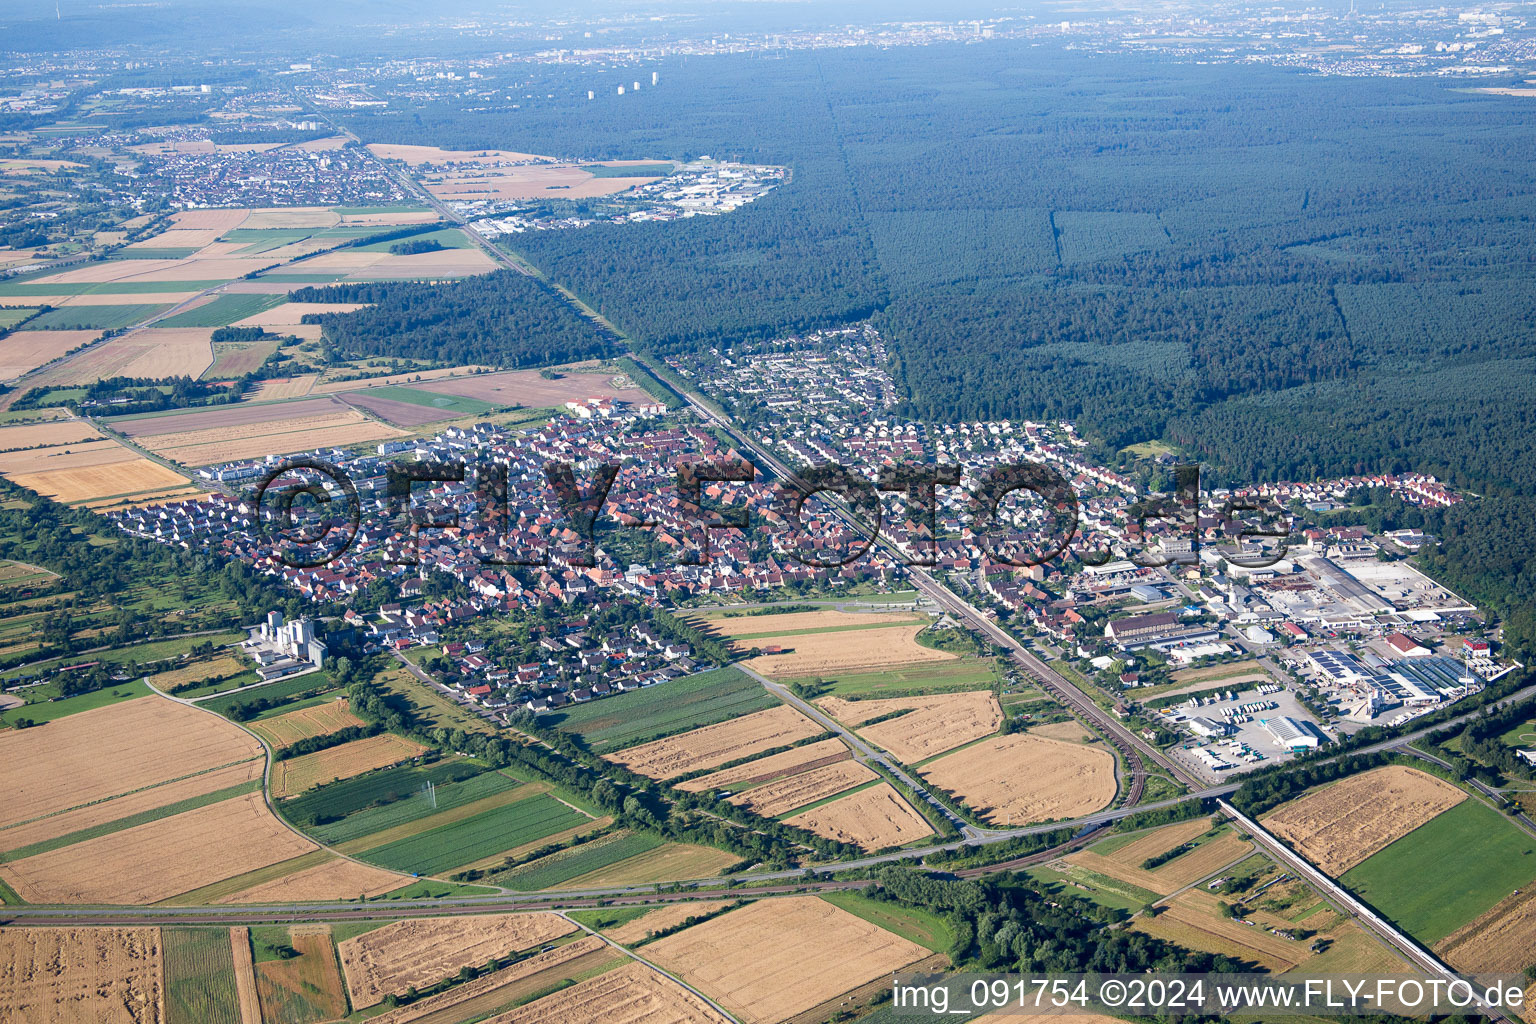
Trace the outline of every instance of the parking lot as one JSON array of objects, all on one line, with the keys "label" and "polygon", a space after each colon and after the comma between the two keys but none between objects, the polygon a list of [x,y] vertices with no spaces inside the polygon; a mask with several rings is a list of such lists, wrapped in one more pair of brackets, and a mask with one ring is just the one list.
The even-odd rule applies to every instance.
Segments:
[{"label": "parking lot", "polygon": [[[1203,778],[1213,782],[1262,767],[1291,760],[1294,755],[1280,744],[1264,725],[1272,718],[1285,717],[1317,727],[1316,720],[1287,688],[1261,695],[1256,687],[1234,692],[1234,699],[1209,701],[1199,708],[1183,703],[1167,709],[1170,715],[1159,715],[1167,728],[1189,734],[1188,718],[1198,717],[1233,725],[1237,732],[1225,737],[1208,739],[1191,735],[1168,750],[1171,757]],[[1199,748],[1207,751],[1229,767],[1216,769],[1198,752]],[[1249,711],[1241,710],[1244,705],[1262,705]]]}]

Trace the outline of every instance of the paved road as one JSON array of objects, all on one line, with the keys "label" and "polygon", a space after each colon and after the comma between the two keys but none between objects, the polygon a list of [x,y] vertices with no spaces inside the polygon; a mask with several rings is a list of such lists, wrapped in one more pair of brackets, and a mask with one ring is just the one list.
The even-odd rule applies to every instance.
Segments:
[{"label": "paved road", "polygon": [[[1126,803],[1139,802],[1145,782],[1144,760],[1149,760],[1189,787],[1199,786],[1197,780],[1129,730],[1074,685],[1054,671],[988,617],[920,567],[911,566],[907,574],[918,591],[1004,648],[1018,665],[1046,691],[1097,725],[1120,751],[1130,781]],[[730,436],[781,479],[794,480],[798,476],[762,444],[689,392],[679,392],[698,414]],[[827,503],[847,524],[867,537],[871,533],[858,519],[833,502]],[[871,541],[897,561],[905,561],[900,552],[877,535]],[[642,354],[631,356],[654,371]]]},{"label": "paved road", "polygon": [[[521,894],[503,894],[438,900],[279,904],[259,907],[96,907],[29,905],[0,908],[0,923],[62,924],[125,923],[279,923],[297,920],[385,919],[414,916],[436,916],[595,906],[602,902],[614,905],[650,905],[690,899],[718,898],[733,894],[766,896],[868,885],[866,881],[836,882],[807,879],[818,870],[801,868],[751,875],[751,882],[784,883],[752,886],[731,885],[719,878],[677,882],[678,892],[658,893],[653,885]],[[842,862],[820,870],[849,870],[923,859],[933,853],[987,845],[1064,828],[1081,830],[1108,825],[1134,813],[1167,808],[1191,799],[1222,799],[1237,791],[1235,782],[1133,807],[1122,807],[1064,821],[993,832],[980,837]],[[1437,726],[1428,727],[1338,756],[1351,756],[1387,751],[1407,745],[1439,729],[1465,723],[1480,714],[1479,709]],[[969,877],[1033,863],[1050,852],[1045,852],[958,873]],[[1500,707],[1536,697],[1534,684],[1500,701]]]}]

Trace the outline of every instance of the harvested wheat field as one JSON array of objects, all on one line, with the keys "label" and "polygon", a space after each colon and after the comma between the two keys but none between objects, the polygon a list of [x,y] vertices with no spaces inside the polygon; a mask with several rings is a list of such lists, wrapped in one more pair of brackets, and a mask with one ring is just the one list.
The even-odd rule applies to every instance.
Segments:
[{"label": "harvested wheat field", "polygon": [[[737,855],[712,847],[692,844],[668,842],[660,846],[560,883],[558,887],[577,889],[632,885],[716,877],[724,869],[741,861]],[[545,842],[553,841],[554,837],[549,837]]]},{"label": "harvested wheat field", "polygon": [[448,150],[430,146],[374,143],[367,145],[367,149],[380,158],[400,160],[410,165],[461,163],[497,163],[554,162],[554,158],[540,155],[492,149],[468,150]]},{"label": "harvested wheat field", "polygon": [[381,210],[369,212],[350,212],[341,214],[341,224],[347,226],[395,226],[436,222],[439,218],[435,211],[424,208],[412,211],[400,210],[395,211]]},{"label": "harvested wheat field", "polygon": [[212,328],[181,327],[177,328],[149,328],[120,335],[93,347],[48,372],[47,383],[61,386],[90,384],[110,377],[161,378],[184,375],[197,379],[213,361],[211,342]]},{"label": "harvested wheat field", "polygon": [[[51,469],[47,471],[6,474],[12,482],[63,503],[89,502],[116,496],[161,495],[191,487],[190,479],[147,459],[131,456],[124,460],[99,465],[74,468]],[[128,453],[129,449],[119,448],[121,452]]]},{"label": "harvested wheat field", "polygon": [[247,928],[235,926],[229,929],[237,997],[242,1024],[262,1024],[252,948]]},{"label": "harvested wheat field", "polygon": [[632,944],[644,940],[654,933],[670,930],[680,925],[691,917],[704,917],[730,906],[731,900],[706,900],[702,901],[685,901],[660,907],[614,928],[605,930],[606,937],[624,944]]},{"label": "harvested wheat field", "polygon": [[237,227],[250,229],[314,228],[335,226],[341,222],[341,215],[328,207],[297,207],[257,208],[249,210],[241,220],[224,228]]},{"label": "harvested wheat field", "polygon": [[599,971],[604,965],[613,966],[624,957],[597,936],[588,936],[538,954],[443,992],[370,1018],[371,1024],[403,1024],[426,1019],[432,1024],[444,1024],[444,1020],[472,1020],[489,1010],[549,991],[549,984],[564,976],[577,977]]},{"label": "harvested wheat field", "polygon": [[29,927],[0,929],[0,1020],[22,1024],[158,1024],[165,1020],[161,936],[158,928],[73,928]]},{"label": "harvested wheat field", "polygon": [[67,421],[4,427],[0,427],[0,453],[42,446],[57,446],[86,441],[100,441],[103,436],[92,424],[84,420],[65,420]]},{"label": "harvested wheat field", "polygon": [[772,679],[790,679],[899,665],[953,661],[956,655],[918,645],[915,638],[927,626],[920,624],[792,635],[774,638],[771,642],[788,649],[786,653],[756,657],[742,663],[748,667]]},{"label": "harvested wheat field", "polygon": [[[1072,854],[1065,858],[1066,862],[1121,880],[1161,895],[1172,893],[1218,871],[1252,852],[1252,845],[1231,832],[1227,832],[1149,871],[1140,867],[1146,856],[1134,861],[1122,856],[1124,850],[1108,855],[1100,855],[1090,850]],[[1196,835],[1209,830],[1209,819],[1199,819],[1196,823],[1206,825]]]},{"label": "harvested wheat field", "polygon": [[1194,949],[1224,954],[1238,959],[1257,963],[1265,970],[1278,973],[1295,967],[1310,957],[1308,943],[1280,938],[1258,927],[1220,916],[1217,905],[1220,901],[1212,894],[1193,889],[1176,897],[1155,917],[1137,916],[1131,925],[1134,929]]},{"label": "harvested wheat field", "polygon": [[130,817],[136,814],[177,803],[184,800],[253,782],[261,778],[265,763],[259,756],[238,763],[123,795],[0,829],[0,850],[13,850]]},{"label": "harvested wheat field", "polygon": [[234,326],[256,326],[276,328],[299,325],[306,314],[341,313],[350,312],[363,308],[367,304],[357,303],[303,303],[287,302],[234,322]]},{"label": "harvested wheat field", "polygon": [[30,448],[0,453],[0,472],[9,475],[39,473],[55,470],[85,468],[129,461],[139,456],[110,438],[88,439],[77,442]]},{"label": "harvested wheat field", "polygon": [[631,963],[487,1020],[481,1024],[727,1024],[724,1018],[695,995],[642,964]]},{"label": "harvested wheat field", "polygon": [[830,802],[785,820],[785,824],[805,829],[823,837],[858,845],[869,851],[902,844],[934,834],[926,820],[903,799],[890,784],[882,783]]},{"label": "harvested wheat field", "polygon": [[862,737],[882,747],[903,763],[915,763],[995,733],[1002,724],[1003,715],[995,695],[989,690],[917,697],[848,701],[836,697],[822,698],[815,703],[844,724],[853,725],[903,709],[912,709],[904,715],[857,730]]},{"label": "harvested wheat field", "polygon": [[476,374],[420,384],[421,390],[476,399],[499,405],[517,405],[530,408],[561,407],[568,401],[604,397],[626,402],[646,402],[651,400],[648,394],[631,384],[616,388],[614,375],[573,370],[561,371],[559,378],[551,380],[539,376],[539,371],[521,370]]},{"label": "harvested wheat field", "polygon": [[186,465],[197,466],[303,451],[322,447],[343,446],[369,441],[408,436],[407,432],[367,419],[354,409],[344,412],[311,417],[301,417],[184,433],[145,436],[142,442],[145,447],[159,455]]},{"label": "harvested wheat field", "polygon": [[759,615],[738,615],[734,616],[702,615],[695,620],[726,637],[747,636],[774,633],[797,633],[809,630],[830,629],[893,623],[908,624],[928,620],[908,612],[886,613],[852,613],[833,610]]},{"label": "harvested wheat field", "polygon": [[1433,950],[1459,971],[1466,973],[1519,973],[1532,963],[1532,950],[1536,950],[1536,889],[1529,889],[1508,897],[1476,919],[1444,939]]},{"label": "harvested wheat field", "polygon": [[247,219],[251,211],[234,207],[233,209],[211,209],[183,211],[173,214],[172,220],[177,229],[192,230],[209,230],[221,233],[242,225]]},{"label": "harvested wheat field", "polygon": [[377,896],[410,883],[412,877],[345,859],[337,858],[271,881],[263,883],[219,899],[214,902],[241,904],[342,900]]},{"label": "harvested wheat field", "polygon": [[1115,759],[1107,750],[1025,734],[1012,734],[982,741],[931,763],[920,772],[930,783],[955,795],[991,825],[1018,825],[1051,819],[1072,818],[1104,808],[1114,799],[1117,785]]},{"label": "harvested wheat field", "polygon": [[646,957],[706,993],[746,1024],[773,1024],[930,955],[929,951],[811,895],[759,901],[647,945]]},{"label": "harvested wheat field", "polygon": [[322,397],[309,400],[289,403],[259,404],[244,402],[231,406],[216,408],[192,409],[167,414],[121,418],[112,421],[112,428],[123,435],[133,438],[174,435],[197,435],[211,431],[251,425],[269,425],[296,418],[313,418],[346,413],[350,410],[344,405],[331,397]]},{"label": "harvested wheat field", "polygon": [[419,387],[423,390],[434,390],[443,391],[441,387],[426,388],[426,382],[444,385],[464,383],[458,379],[470,375],[484,377],[499,376],[494,374],[475,373],[486,368],[473,365],[466,365],[375,377],[344,379],[324,379],[313,388],[316,395],[336,393],[370,387],[378,387],[405,384]]},{"label": "harvested wheat field", "polygon": [[1096,854],[1101,860],[1126,868],[1140,871],[1140,865],[1150,858],[1167,852],[1183,844],[1191,842],[1213,828],[1213,820],[1209,818],[1198,818],[1157,828],[1111,853],[1100,855]]},{"label": "harvested wheat field", "polygon": [[796,808],[821,800],[878,777],[875,772],[863,764],[852,760],[846,760],[768,783],[730,798],[730,802],[747,808],[766,817],[775,817]]},{"label": "harvested wheat field", "polygon": [[0,866],[0,874],[28,902],[138,904],[152,903],[312,851],[317,846],[288,829],[267,808],[260,793],[250,793]]},{"label": "harvested wheat field", "polygon": [[1075,720],[1070,720],[1063,722],[1054,723],[1028,728],[1030,734],[1067,742],[1080,743],[1092,741],[1095,736]]},{"label": "harvested wheat field", "polygon": [[475,168],[423,174],[420,179],[433,195],[445,201],[460,199],[532,199],[544,197],[575,199],[612,195],[638,185],[656,181],[656,177],[598,177],[576,165],[564,164],[509,165],[493,166],[483,163]]},{"label": "harvested wheat field", "polygon": [[554,914],[533,913],[404,920],[341,942],[338,948],[349,994],[355,1008],[362,1009],[380,1003],[388,993],[400,993],[414,986],[422,989],[456,973],[464,966],[479,966],[494,958],[545,943],[576,930],[574,925]]},{"label": "harvested wheat field", "polygon": [[66,716],[38,729],[0,732],[0,763],[7,764],[7,793],[0,810],[0,825],[13,824],[260,756],[260,743],[234,725],[210,714],[155,695]]},{"label": "harvested wheat field", "polygon": [[249,666],[235,655],[224,655],[209,661],[199,661],[177,668],[157,673],[149,677],[151,683],[159,690],[166,691],[173,687],[238,674]]},{"label": "harvested wheat field", "polygon": [[320,705],[303,708],[267,719],[251,723],[250,728],[277,747],[286,747],[307,738],[329,735],[346,728],[365,725],[364,721],[349,711],[346,699],[342,698]]},{"label": "harvested wheat field", "polygon": [[426,750],[425,746],[389,733],[384,733],[301,756],[274,763],[271,781],[272,796],[277,799],[293,796],[321,784],[352,777],[374,769],[393,765],[417,756]]},{"label": "harvested wheat field", "polygon": [[755,760],[708,775],[702,776],[677,784],[675,788],[688,792],[695,792],[757,784],[852,758],[851,751],[839,740],[834,738],[815,742]]},{"label": "harvested wheat field", "polygon": [[820,734],[824,730],[793,708],[782,705],[735,719],[665,738],[607,755],[607,759],[638,773],[657,779],[664,779],[712,767],[762,751],[782,746]]},{"label": "harvested wheat field", "polygon": [[409,255],[385,254],[382,258],[348,275],[351,280],[433,279],[487,273],[497,268],[497,264],[479,248],[452,249]]},{"label": "harvested wheat field", "polygon": [[249,401],[254,402],[264,402],[301,397],[309,395],[319,377],[318,373],[284,378],[276,378],[259,382],[249,393]]},{"label": "harvested wheat field", "polygon": [[1353,776],[1298,799],[1261,819],[1263,825],[1325,872],[1335,878],[1467,797],[1463,791],[1426,773],[1396,764]]},{"label": "harvested wheat field", "polygon": [[100,330],[19,330],[0,339],[0,380],[11,381],[79,347],[88,344],[101,336]]}]

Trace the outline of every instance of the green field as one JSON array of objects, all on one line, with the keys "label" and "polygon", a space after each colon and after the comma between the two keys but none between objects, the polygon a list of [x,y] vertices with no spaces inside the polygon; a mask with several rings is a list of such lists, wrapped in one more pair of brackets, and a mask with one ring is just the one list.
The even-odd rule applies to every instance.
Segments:
[{"label": "green field", "polygon": [[380,807],[415,796],[427,781],[442,786],[468,779],[485,771],[485,765],[466,759],[456,759],[420,766],[401,766],[374,771],[353,778],[326,784],[278,805],[282,814],[293,822],[326,824],[371,807]]},{"label": "green field", "polygon": [[954,941],[954,935],[948,924],[938,915],[920,908],[898,903],[874,899],[855,889],[823,894],[822,899],[867,921],[936,952],[948,952]]},{"label": "green field", "polygon": [[384,386],[366,389],[359,394],[417,406],[441,410],[445,417],[461,417],[482,415],[499,407],[493,404],[465,397],[437,393],[401,386]]},{"label": "green field", "polygon": [[55,330],[78,329],[106,330],[123,328],[149,318],[171,307],[167,304],[113,304],[71,307],[55,309],[32,320],[25,325],[25,330]]},{"label": "green field", "polygon": [[[924,663],[904,667],[866,672],[822,676],[827,693],[840,696],[884,696],[922,692],[928,694],[980,689],[991,687],[998,677],[994,661],[990,658],[965,658],[950,662]],[[814,680],[807,678],[792,681],[807,684]]]},{"label": "green field", "polygon": [[241,1024],[229,928],[166,928],[161,931],[164,962],[166,1024]]},{"label": "green field", "polygon": [[93,294],[97,293],[118,295],[145,294],[200,291],[221,284],[223,280],[199,281],[181,281],[159,280],[155,281],[84,282],[29,282],[0,284],[0,296],[37,296]]},{"label": "green field", "polygon": [[0,308],[0,329],[9,329],[34,314],[39,307],[30,307],[20,306],[18,307],[8,307]]},{"label": "green field", "polygon": [[1385,848],[1341,876],[1341,882],[1427,946],[1432,945],[1477,917],[1516,890],[1536,880],[1536,840],[1478,800],[1468,798]]},{"label": "green field", "polygon": [[599,164],[583,165],[581,169],[586,171],[598,178],[629,177],[664,177],[671,174],[675,168],[674,164],[667,162],[658,162],[617,167],[606,166]]},{"label": "green field", "polygon": [[286,302],[286,297],[281,295],[240,294],[236,295],[220,295],[210,302],[177,314],[160,322],[157,327],[216,327],[225,326]]},{"label": "green field", "polygon": [[29,704],[8,710],[0,715],[0,722],[8,727],[13,725],[17,718],[26,718],[40,724],[56,720],[78,712],[90,710],[126,700],[150,695],[150,691],[141,680],[113,686],[75,697]]},{"label": "green field", "polygon": [[541,716],[541,722],[581,736],[595,752],[608,752],[645,739],[708,725],[775,706],[779,702],[757,682],[734,668],[726,667],[587,703],[566,711]]},{"label": "green field", "polygon": [[398,244],[419,241],[435,242],[442,247],[451,249],[472,248],[473,244],[462,231],[456,228],[444,228],[373,243],[356,247],[356,251],[373,252],[389,252],[391,247]]},{"label": "green field", "polygon": [[542,794],[361,853],[360,858],[387,867],[416,874],[432,875],[465,865],[587,822],[588,818],[549,796]]},{"label": "green field", "polygon": [[[228,693],[199,702],[198,706],[228,717],[232,708],[237,705],[262,699],[276,701],[294,697],[314,691],[321,691],[334,688],[336,684],[328,674],[319,672],[283,681],[277,681],[237,693]],[[293,710],[290,706],[281,710]]]},{"label": "green field", "polygon": [[643,833],[629,833],[612,839],[596,840],[550,856],[491,878],[494,883],[520,891],[535,891],[548,888],[649,851],[661,845],[663,840]]},{"label": "green field", "polygon": [[107,259],[116,260],[136,260],[140,259],[151,260],[174,260],[185,259],[199,251],[198,247],[133,247],[119,250],[110,254]]},{"label": "green field", "polygon": [[498,772],[485,772],[464,780],[436,786],[436,806],[429,805],[424,796],[416,795],[380,806],[367,808],[350,814],[338,821],[314,827],[309,831],[327,844],[332,845],[360,838],[398,825],[462,806],[483,798],[515,788],[520,785],[518,781]]}]

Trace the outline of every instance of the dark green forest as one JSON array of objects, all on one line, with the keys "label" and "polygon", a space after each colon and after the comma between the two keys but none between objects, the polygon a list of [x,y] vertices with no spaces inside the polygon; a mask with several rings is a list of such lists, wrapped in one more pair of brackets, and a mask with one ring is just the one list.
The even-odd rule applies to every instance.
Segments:
[{"label": "dark green forest", "polygon": [[376,282],[300,288],[289,295],[293,302],[372,303],[366,308],[349,313],[305,314],[304,322],[322,324],[324,343],[345,357],[378,355],[514,367],[551,364],[607,355],[615,350],[617,340],[605,329],[579,314],[547,285],[528,275],[505,270],[445,284],[413,282]]},{"label": "dark green forest", "polygon": [[[1511,593],[1505,570],[1524,536],[1505,527],[1536,512],[1536,398],[1532,216],[1536,210],[1529,107],[1511,98],[1465,93],[1445,79],[1324,78],[1281,70],[1096,57],[1003,43],[884,52],[866,49],[679,60],[661,66],[664,85],[622,103],[559,104],[496,113],[402,100],[398,111],[350,114],[348,124],[366,139],[468,148],[495,145],[577,159],[714,157],[788,166],[789,183],[730,216],[523,234],[509,245],[654,351],[723,345],[871,315],[889,340],[908,415],[941,418],[1071,416],[1106,458],[1130,443],[1162,437],[1210,464],[1214,483],[1414,469],[1511,501],[1519,511],[1480,524],[1494,533],[1454,538],[1460,571],[1476,578],[1472,591]],[[577,71],[545,70],[530,85],[560,96],[586,88]]]}]

